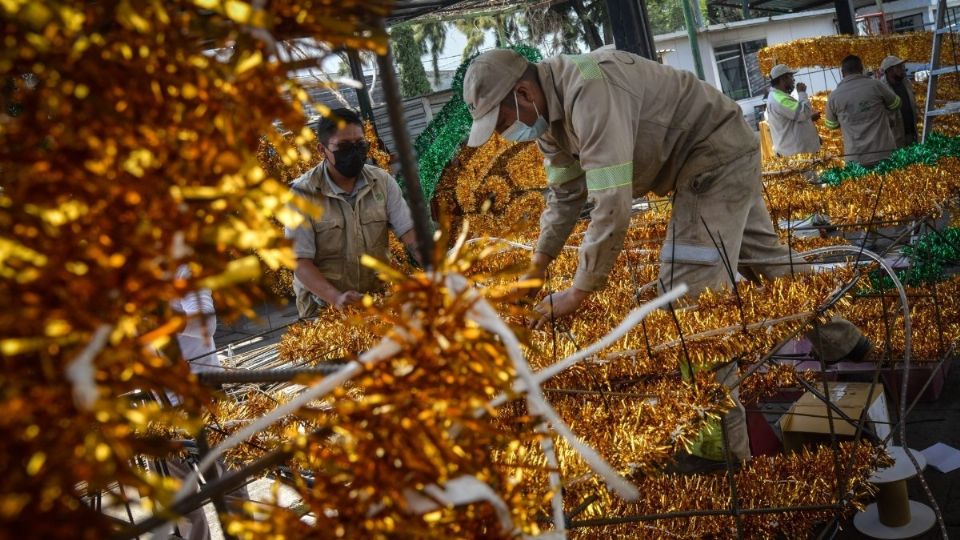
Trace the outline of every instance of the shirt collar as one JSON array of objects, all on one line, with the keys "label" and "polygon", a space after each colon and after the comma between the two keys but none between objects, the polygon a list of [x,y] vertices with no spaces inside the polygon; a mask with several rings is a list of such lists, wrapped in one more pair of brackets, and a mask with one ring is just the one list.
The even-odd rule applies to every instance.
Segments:
[{"label": "shirt collar", "polygon": [[320,189],[323,194],[327,196],[337,196],[346,199],[356,195],[369,183],[366,177],[366,173],[365,168],[361,173],[357,179],[352,193],[344,190],[333,181],[328,173],[326,160],[320,165],[320,175],[318,180],[320,184]]},{"label": "shirt collar", "polygon": [[563,107],[558,97],[556,89],[556,84],[551,67],[543,61],[536,65],[540,85],[546,99],[548,111],[547,119],[550,124],[564,117]]},{"label": "shirt collar", "polygon": [[841,81],[841,83],[850,80],[852,80],[860,78],[867,78],[867,74],[854,74],[844,77]]}]

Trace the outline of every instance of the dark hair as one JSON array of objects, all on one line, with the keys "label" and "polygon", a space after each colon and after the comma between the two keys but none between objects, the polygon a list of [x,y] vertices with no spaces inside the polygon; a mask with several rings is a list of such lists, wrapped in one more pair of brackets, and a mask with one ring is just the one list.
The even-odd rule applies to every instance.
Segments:
[{"label": "dark hair", "polygon": [[333,135],[338,131],[349,125],[356,125],[363,126],[362,120],[358,113],[348,108],[338,108],[331,111],[329,115],[321,118],[314,129],[319,142],[326,146]]},{"label": "dark hair", "polygon": [[782,82],[786,80],[787,75],[793,75],[789,73],[786,73],[776,78],[771,80],[771,87],[778,87],[778,85]]},{"label": "dark hair", "polygon": [[855,74],[862,74],[864,70],[862,60],[857,55],[849,55],[843,59],[841,63],[841,71],[842,75]]},{"label": "dark hair", "polygon": [[[517,82],[525,80],[536,82],[539,85],[539,76],[538,76],[536,64],[528,62],[526,69]],[[511,110],[515,110],[515,103],[513,98],[513,94],[511,91],[501,102],[501,106],[506,106]]]}]

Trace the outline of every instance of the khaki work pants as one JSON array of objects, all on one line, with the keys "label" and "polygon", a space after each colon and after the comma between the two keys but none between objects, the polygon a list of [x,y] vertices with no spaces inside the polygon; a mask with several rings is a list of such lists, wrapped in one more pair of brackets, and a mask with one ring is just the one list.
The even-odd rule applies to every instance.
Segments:
[{"label": "khaki work pants", "polygon": [[[783,263],[760,264],[741,268],[740,259],[756,260],[784,257],[790,254],[788,247],[782,244],[775,230],[762,196],[760,153],[755,151],[722,166],[679,183],[674,194],[673,211],[662,250],[660,274],[661,288],[671,289],[673,284],[686,283],[690,290],[689,295],[694,298],[706,288],[716,289],[733,285],[722,259],[726,258],[735,273],[738,269],[747,279],[773,278],[789,274],[791,266]],[[854,325],[843,319],[836,317],[828,323],[815,328],[807,334],[817,355],[828,362],[841,358],[853,350],[862,335]],[[741,422],[742,406],[734,397],[737,405],[724,419],[732,452],[740,460],[750,456],[745,417]],[[737,377],[725,377],[718,372],[718,379],[729,387]],[[805,263],[792,266],[794,271],[806,272],[811,270]]]}]

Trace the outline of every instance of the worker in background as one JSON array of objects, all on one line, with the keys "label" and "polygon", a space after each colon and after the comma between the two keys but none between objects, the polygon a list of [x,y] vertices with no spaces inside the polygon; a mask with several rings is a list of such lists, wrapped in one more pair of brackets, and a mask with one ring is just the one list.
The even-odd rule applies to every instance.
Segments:
[{"label": "worker in background", "polygon": [[[223,370],[214,338],[217,327],[216,311],[211,291],[205,288],[199,288],[169,302],[173,312],[187,319],[183,328],[176,336],[182,358],[189,363],[191,372],[196,374]],[[212,536],[203,505],[183,515],[175,524],[176,530],[180,537],[189,540],[210,540]],[[198,459],[196,455],[189,455],[185,458],[172,458],[165,461],[166,471],[172,477],[182,481],[190,476]],[[243,514],[243,504],[251,500],[245,484],[225,494],[224,501],[232,513]],[[178,268],[175,275],[176,279],[185,280],[192,276],[187,264]],[[217,477],[222,476],[227,472],[226,464],[222,458],[213,463]],[[181,397],[167,390],[167,398],[173,406],[180,405]]]},{"label": "worker in background", "polygon": [[[819,119],[820,114],[812,108],[806,93],[806,85],[802,83],[795,83],[794,74],[797,72],[782,64],[774,66],[770,73],[771,89],[767,102],[766,116],[776,154],[783,157],[806,153],[817,153],[820,149],[820,138],[814,123]],[[797,92],[797,99],[791,95],[795,88]]]},{"label": "worker in background", "polygon": [[897,148],[902,148],[917,142],[918,138],[917,128],[918,110],[912,83],[906,76],[905,61],[893,55],[885,57],[881,63],[882,81],[888,85],[901,100],[900,113],[893,115],[893,123],[892,128]]},{"label": "worker in background", "polygon": [[[706,289],[732,285],[720,257],[725,256],[735,270],[741,258],[757,261],[777,257],[788,260],[790,250],[779,241],[762,197],[759,142],[736,103],[689,72],[677,70],[619,50],[599,50],[583,55],[553,57],[532,65],[514,51],[500,49],[481,54],[471,64],[464,77],[464,98],[474,120],[467,144],[479,147],[495,133],[514,141],[537,141],[544,156],[548,182],[547,207],[540,219],[541,233],[533,256],[531,277],[543,278],[547,268],[566,243],[589,196],[596,202],[579,253],[579,262],[572,286],[541,301],[534,309],[544,318],[558,318],[573,314],[589,295],[603,287],[623,245],[633,201],[651,191],[660,196],[673,192],[673,213],[661,252],[660,283],[662,291],[686,282],[693,296]],[[848,322],[827,323],[815,343],[828,361],[843,357],[856,349],[862,334]],[[744,409],[738,402],[723,418],[733,456],[742,461],[750,456]],[[752,276],[774,277],[789,272],[789,265],[758,263],[743,271]],[[722,437],[714,437],[694,450],[701,458],[724,460]],[[731,389],[737,377],[736,361],[718,368],[716,378]],[[715,247],[723,243],[725,254]]]},{"label": "worker in background", "polygon": [[825,124],[829,129],[842,129],[845,158],[846,163],[857,162],[865,166],[872,166],[884,159],[897,147],[891,125],[891,115],[897,112],[901,104],[901,100],[888,85],[865,75],[861,59],[853,54],[843,59],[841,66],[842,80],[828,98]]},{"label": "worker in background", "polygon": [[364,253],[385,261],[389,257],[388,228],[415,254],[415,236],[411,214],[395,179],[382,169],[366,164],[370,144],[365,140],[361,118],[353,110],[342,108],[332,111],[330,116],[321,119],[316,129],[319,150],[325,159],[294,182],[292,188],[296,193],[323,209],[320,217],[307,215],[299,228],[286,228],[286,236],[292,240],[294,253],[297,260],[293,283],[300,318],[315,316],[322,307],[333,306],[338,309],[360,302],[364,293],[373,292],[383,288],[375,270],[362,265],[361,258]]}]

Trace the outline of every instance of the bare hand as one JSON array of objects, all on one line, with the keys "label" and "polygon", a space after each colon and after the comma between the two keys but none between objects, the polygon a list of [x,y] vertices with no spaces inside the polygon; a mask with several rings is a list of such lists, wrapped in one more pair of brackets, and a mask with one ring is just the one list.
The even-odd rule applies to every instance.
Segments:
[{"label": "bare hand", "polygon": [[354,290],[349,290],[341,293],[337,298],[335,304],[335,308],[342,309],[346,307],[360,303],[363,299],[363,295]]},{"label": "bare hand", "polygon": [[799,92],[806,92],[807,87],[806,87],[805,83],[799,82],[797,83],[796,84],[796,90]]},{"label": "bare hand", "polygon": [[562,291],[549,295],[538,303],[534,310],[536,317],[531,323],[532,327],[537,329],[542,328],[545,324],[554,320],[562,318],[576,311],[576,310],[591,293],[572,287]]},{"label": "bare hand", "polygon": [[540,280],[540,285],[529,287],[524,295],[529,298],[535,296],[542,287],[545,280],[546,270],[550,263],[550,259],[541,253],[535,253],[532,259],[530,268],[520,279],[521,281],[534,280]]}]

